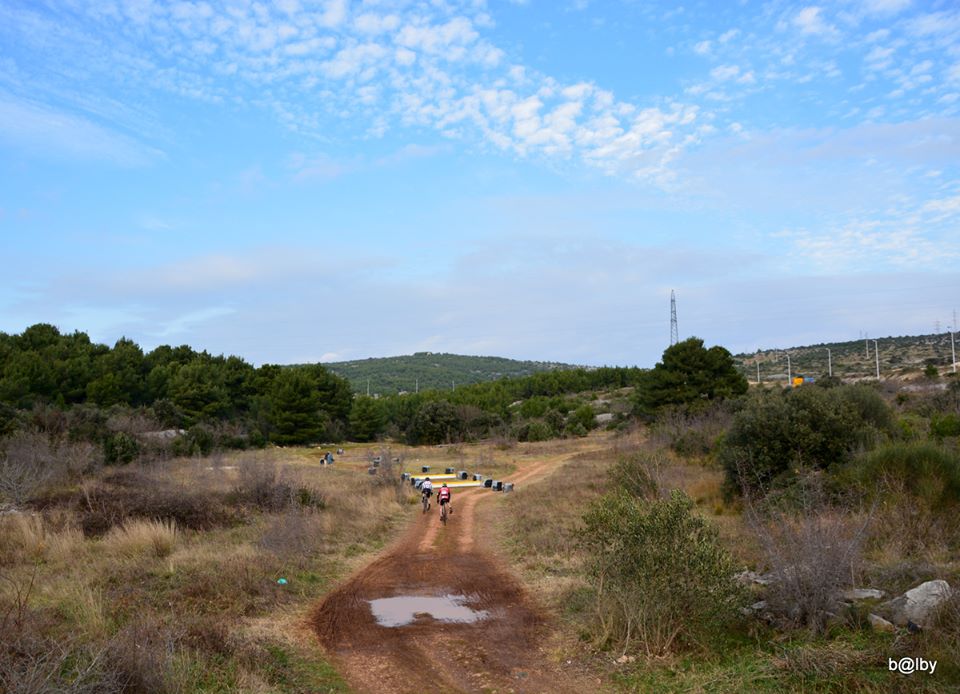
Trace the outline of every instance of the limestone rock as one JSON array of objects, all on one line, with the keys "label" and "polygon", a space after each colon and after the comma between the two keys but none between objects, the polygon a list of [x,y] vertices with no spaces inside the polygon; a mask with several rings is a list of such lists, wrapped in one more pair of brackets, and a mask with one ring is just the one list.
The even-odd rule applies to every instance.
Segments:
[{"label": "limestone rock", "polygon": [[890,613],[892,622],[900,626],[906,626],[908,622],[912,622],[922,627],[928,626],[937,608],[951,596],[951,588],[945,580],[932,580],[921,584],[909,590],[902,595],[884,604],[884,608]]}]

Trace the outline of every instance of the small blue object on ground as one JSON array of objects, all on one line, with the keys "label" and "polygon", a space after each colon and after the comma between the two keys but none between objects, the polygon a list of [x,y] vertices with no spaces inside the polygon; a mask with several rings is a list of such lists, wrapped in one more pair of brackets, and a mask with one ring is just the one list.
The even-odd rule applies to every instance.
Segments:
[{"label": "small blue object on ground", "polygon": [[279,585],[286,585],[287,583],[287,579],[281,577],[281,578],[278,579],[277,582]]}]

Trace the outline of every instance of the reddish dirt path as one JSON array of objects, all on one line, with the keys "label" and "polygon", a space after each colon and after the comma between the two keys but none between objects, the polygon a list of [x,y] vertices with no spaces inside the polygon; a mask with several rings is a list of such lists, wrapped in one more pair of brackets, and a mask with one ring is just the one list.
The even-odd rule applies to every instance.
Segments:
[{"label": "reddish dirt path", "polygon": [[[421,517],[396,545],[328,596],[311,615],[312,627],[340,672],[355,691],[380,693],[437,691],[450,692],[580,692],[599,689],[595,680],[586,681],[549,658],[542,648],[549,630],[548,623],[518,582],[490,553],[481,550],[483,529],[476,524],[477,503],[498,503],[503,496],[479,487],[455,494],[455,512],[446,527],[441,527],[435,508]],[[488,618],[469,624],[436,621],[430,615],[418,615],[413,623],[400,627],[382,627],[375,622],[369,600],[398,596],[438,596],[469,595],[468,607],[487,611]],[[526,464],[508,479],[522,485],[541,480],[557,469],[569,457],[565,454]]]}]

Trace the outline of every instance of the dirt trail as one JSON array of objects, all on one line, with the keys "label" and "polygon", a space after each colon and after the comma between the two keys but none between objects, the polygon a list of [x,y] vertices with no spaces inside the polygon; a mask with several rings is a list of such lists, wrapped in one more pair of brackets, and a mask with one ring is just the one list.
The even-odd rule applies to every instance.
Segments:
[{"label": "dirt trail", "polygon": [[[311,618],[313,628],[340,671],[355,691],[380,693],[437,691],[452,692],[580,692],[599,688],[595,680],[585,681],[577,674],[552,661],[542,649],[550,626],[516,579],[488,552],[482,551],[484,530],[476,522],[476,506],[480,503],[499,503],[503,496],[480,487],[457,493],[454,499],[455,512],[445,528],[440,525],[435,506],[418,520],[399,542],[330,595],[317,608]],[[400,596],[442,596],[447,595],[467,596],[466,607],[485,612],[487,617],[471,623],[439,621],[427,614],[417,614],[412,623],[398,627],[379,626],[371,612],[370,600]],[[544,479],[569,458],[569,454],[524,464],[509,480],[523,485]]]}]

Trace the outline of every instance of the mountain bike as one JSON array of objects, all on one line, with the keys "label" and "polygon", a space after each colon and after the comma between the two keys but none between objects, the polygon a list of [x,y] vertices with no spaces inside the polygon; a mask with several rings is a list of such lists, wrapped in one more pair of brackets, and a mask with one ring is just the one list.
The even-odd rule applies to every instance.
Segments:
[{"label": "mountain bike", "polygon": [[441,506],[440,520],[443,525],[446,525],[448,518],[448,508],[449,504],[444,502]]}]

